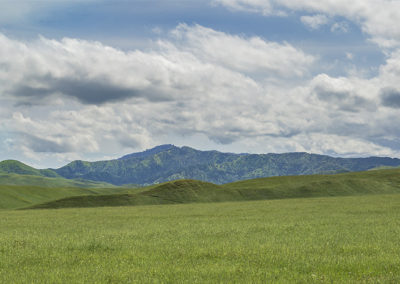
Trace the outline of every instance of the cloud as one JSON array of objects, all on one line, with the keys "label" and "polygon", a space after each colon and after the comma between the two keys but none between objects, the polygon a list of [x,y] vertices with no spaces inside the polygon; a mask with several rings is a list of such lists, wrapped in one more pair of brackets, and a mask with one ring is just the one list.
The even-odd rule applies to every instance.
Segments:
[{"label": "cloud", "polygon": [[400,90],[398,89],[388,87],[382,89],[381,92],[382,105],[387,107],[394,108],[400,108]]},{"label": "cloud", "polygon": [[329,18],[325,15],[321,14],[316,14],[318,15],[308,16],[303,16],[300,18],[301,22],[312,30],[316,30],[320,28],[321,26],[325,25],[329,22]]},{"label": "cloud", "polygon": [[232,35],[217,31],[197,25],[193,26],[189,26],[185,24],[180,24],[172,33],[177,40],[176,47],[184,51],[189,52],[201,60],[206,62],[210,62],[239,72],[263,74],[267,76],[280,76],[284,77],[299,76],[303,76],[315,59],[313,56],[309,55],[287,43],[281,44],[274,42],[267,41],[258,37],[254,37],[248,38],[241,36]]},{"label": "cloud", "polygon": [[310,75],[317,62],[314,57],[289,44],[272,42],[262,38],[228,34],[197,25],[190,26],[181,24],[156,42],[151,50],[122,51],[97,42],[74,39],[52,40],[41,38],[32,42],[21,42],[0,35],[0,137],[7,136],[13,152],[23,152],[25,156],[37,159],[44,155],[49,159],[64,159],[113,156],[169,142],[172,137],[201,137],[212,145],[229,145],[238,149],[257,149],[262,152],[308,151],[318,153],[348,155],[400,155],[400,151],[393,142],[400,136],[400,127],[393,123],[398,117],[399,108],[393,106],[398,94],[392,90],[400,90],[400,52],[390,52],[375,77],[366,78],[356,72],[346,77],[337,77],[323,73]]},{"label": "cloud", "polygon": [[311,84],[313,92],[314,92],[319,100],[328,103],[329,107],[344,111],[357,112],[367,110],[374,111],[376,107],[374,102],[368,98],[364,97],[361,93],[362,89],[358,84],[350,79],[342,77],[337,78],[333,78],[325,74],[320,74],[312,80]]},{"label": "cloud", "polygon": [[47,97],[61,95],[73,97],[84,103],[95,104],[124,100],[130,98],[140,98],[152,101],[163,100],[168,100],[163,92],[174,87],[170,80],[177,73],[171,61],[158,54],[146,53],[135,51],[128,53],[94,42],[66,38],[61,41],[49,40],[41,37],[37,42],[24,43],[12,40],[4,36],[0,36],[0,55],[0,63],[3,67],[0,71],[0,79],[4,93],[14,96],[29,102],[37,102]]},{"label": "cloud", "polygon": [[354,54],[350,52],[346,52],[345,54],[347,59],[349,60],[353,60],[354,58]]},{"label": "cloud", "polygon": [[215,90],[228,89],[230,85],[250,90],[258,88],[253,77],[264,76],[271,80],[285,77],[304,76],[314,61],[313,57],[290,45],[266,41],[258,37],[246,38],[217,31],[197,25],[191,26],[181,24],[172,31],[173,38],[160,40],[151,52],[136,51],[126,52],[95,42],[66,38],[60,41],[46,39],[42,37],[38,41],[25,43],[0,36],[0,63],[0,80],[4,93],[19,98],[20,102],[26,104],[39,103],[45,99],[58,96],[72,97],[85,104],[101,104],[131,99],[153,101],[163,101],[183,99],[190,94],[203,93],[211,93]]},{"label": "cloud", "polygon": [[216,4],[220,4],[225,6],[232,10],[243,11],[258,13],[262,13],[264,15],[269,15],[274,11],[272,3],[270,1],[258,0],[214,0],[215,5]]},{"label": "cloud", "polygon": [[342,33],[347,33],[349,31],[349,27],[347,23],[345,22],[338,22],[334,23],[331,27],[331,32]]},{"label": "cloud", "polygon": [[35,135],[30,135],[26,133],[20,133],[23,138],[23,144],[34,152],[39,153],[43,153],[47,152],[52,153],[65,153],[72,152],[74,149],[69,144],[64,142],[65,141],[60,142],[54,141],[49,140],[34,136]]},{"label": "cloud", "polygon": [[[103,80],[99,78],[86,80],[77,78],[54,78],[50,76],[45,76],[36,78],[35,81],[40,82],[40,85],[44,85],[46,87],[38,87],[26,85],[20,85],[10,90],[11,94],[18,97],[22,97],[28,100],[31,98],[37,99],[41,99],[53,94],[60,94],[78,99],[81,102],[87,104],[102,104],[107,102],[120,101],[129,98],[141,97],[145,95],[146,92],[142,90],[117,85],[107,81],[107,79]],[[147,93],[146,98],[153,101],[166,100],[169,98],[164,98],[159,93],[155,92],[153,93]]]},{"label": "cloud", "polygon": [[74,132],[80,128],[76,125],[70,129],[68,129],[68,123],[57,118],[51,115],[45,119],[34,119],[19,112],[15,112],[12,117],[13,125],[13,132],[16,133],[14,140],[15,144],[30,150],[33,152],[65,153],[77,151],[89,151],[89,152],[98,150],[98,145],[96,140],[92,139],[87,130]]},{"label": "cloud", "polygon": [[[367,0],[355,0],[350,2],[342,0],[303,0],[299,1],[281,0],[267,0],[263,1],[245,0],[215,0],[214,2],[227,7],[233,10],[257,12],[266,16],[273,15],[278,15],[282,13],[282,10],[324,14],[331,17],[343,17],[360,25],[363,31],[370,36],[372,41],[385,48],[400,47],[400,29],[398,29],[398,20],[400,17],[400,1],[382,0],[383,1]],[[335,30],[339,29],[342,30],[346,27],[339,23],[331,27]]]}]

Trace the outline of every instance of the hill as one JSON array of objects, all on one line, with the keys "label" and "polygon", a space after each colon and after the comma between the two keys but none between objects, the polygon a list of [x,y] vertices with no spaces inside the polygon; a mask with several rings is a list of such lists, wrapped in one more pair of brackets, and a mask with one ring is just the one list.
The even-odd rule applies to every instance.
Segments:
[{"label": "hill", "polygon": [[336,158],[328,156],[304,153],[266,154],[243,154],[223,153],[216,151],[201,151],[188,147],[178,147],[171,145],[162,145],[155,148],[138,153],[131,154],[115,160],[92,162],[76,161],[53,171],[64,178],[81,178],[91,180],[102,181],[118,185],[129,184],[147,185],[180,179],[192,179],[221,184],[243,180],[265,177],[278,176],[322,174],[331,174],[343,172],[363,171],[379,167],[393,167],[400,166],[400,159],[376,157],[364,158]]},{"label": "hill", "polygon": [[206,202],[238,201],[295,198],[335,196],[400,193],[400,169],[394,170],[379,170],[363,172],[328,175],[295,176],[254,179],[222,185],[217,185],[210,183],[192,180],[181,180],[169,182],[155,186],[144,188],[139,192],[131,194],[119,194],[88,196],[75,196],[32,206],[31,208],[57,208],[80,207],[121,206],[164,204],[172,204]]},{"label": "hill", "polygon": [[22,163],[6,163],[9,165],[16,165],[18,170],[23,173],[29,173],[34,174],[12,174],[0,172],[0,209],[13,209],[25,207],[66,197],[73,196],[99,194],[113,194],[121,192],[129,192],[134,189],[121,188],[108,183],[84,180],[67,179],[60,177],[48,177],[42,176],[35,169],[28,167],[24,167]]},{"label": "hill", "polygon": [[69,180],[61,178],[49,178],[37,176],[9,174],[0,174],[0,209],[14,209],[31,206],[64,198],[75,196],[102,195],[122,193],[128,193],[137,192],[141,190],[140,188],[131,188],[119,187],[109,184],[89,181]]},{"label": "hill", "polygon": [[0,173],[0,185],[25,185],[45,187],[69,187],[92,188],[97,188],[114,187],[116,186],[108,183],[88,180],[80,179],[68,179],[60,177],[46,177],[33,175],[21,174],[8,174]]},{"label": "hill", "polygon": [[60,177],[57,173],[52,170],[48,169],[39,170],[29,166],[21,162],[14,160],[7,160],[0,162],[0,173],[5,174],[11,174],[30,175],[34,176],[53,177]]}]

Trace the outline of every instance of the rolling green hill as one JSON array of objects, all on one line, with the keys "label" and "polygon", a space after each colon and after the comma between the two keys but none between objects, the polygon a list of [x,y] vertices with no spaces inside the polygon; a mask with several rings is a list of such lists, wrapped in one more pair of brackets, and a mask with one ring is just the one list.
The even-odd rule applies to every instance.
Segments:
[{"label": "rolling green hill", "polygon": [[323,174],[331,174],[343,172],[363,171],[382,166],[389,167],[400,166],[400,159],[375,157],[365,158],[336,158],[328,156],[303,153],[269,154],[241,154],[223,153],[216,151],[201,151],[187,147],[178,147],[171,145],[163,145],[140,153],[136,153],[114,160],[93,162],[75,161],[63,167],[53,170],[58,174],[66,178],[82,178],[90,180],[103,181],[118,185],[131,183],[143,185],[147,185],[180,179],[192,179],[210,182],[217,184],[223,184],[248,179],[276,176]]},{"label": "rolling green hill", "polygon": [[[107,194],[112,194],[124,192],[131,192],[137,190],[133,188],[118,187],[113,185],[102,182],[83,180],[72,180],[59,177],[47,177],[39,175],[19,174],[0,173],[0,209],[13,209],[30,206],[37,204],[71,196]],[[27,168],[21,172],[36,174],[38,173]]]},{"label": "rolling green hill", "polygon": [[31,208],[54,208],[77,207],[122,206],[161,204],[171,204],[205,202],[240,201],[274,199],[354,195],[379,194],[400,193],[400,169],[382,170],[331,175],[319,175],[299,176],[277,177],[254,179],[222,185],[217,185],[210,183],[192,180],[178,180],[146,188],[142,188],[139,192],[127,194],[119,194],[88,196],[79,196],[69,197],[32,206]]},{"label": "rolling green hill", "polygon": [[14,160],[6,160],[1,162],[0,163],[0,174],[12,174],[29,175],[33,176],[54,177],[60,177],[57,173],[50,169],[45,169],[39,170],[29,166],[21,162]]},{"label": "rolling green hill", "polygon": [[68,197],[99,195],[104,196],[110,194],[116,194],[137,192],[141,190],[140,188],[129,188],[110,186],[112,187],[100,187],[96,188],[84,187],[64,187],[60,186],[54,187],[49,186],[49,184],[45,184],[45,186],[35,185],[0,185],[0,209],[15,209],[27,207]]},{"label": "rolling green hill", "polygon": [[53,188],[68,187],[91,188],[111,188],[115,187],[114,185],[104,182],[80,179],[67,179],[60,176],[51,170],[50,169],[40,170],[33,168],[18,161],[12,160],[9,160],[0,162],[0,185],[29,186],[33,186]]},{"label": "rolling green hill", "polygon": [[94,188],[115,187],[114,185],[103,182],[92,181],[88,180],[78,179],[67,179],[60,177],[46,177],[33,175],[21,174],[8,174],[0,173],[0,185],[24,185],[46,187],[73,187],[90,188]]}]

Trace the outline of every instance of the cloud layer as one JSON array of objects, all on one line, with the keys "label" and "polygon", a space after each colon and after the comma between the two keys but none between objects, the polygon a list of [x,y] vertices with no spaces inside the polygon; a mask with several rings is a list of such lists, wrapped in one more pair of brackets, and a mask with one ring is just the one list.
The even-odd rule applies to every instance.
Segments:
[{"label": "cloud layer", "polygon": [[[155,42],[151,49],[145,50],[122,51],[97,42],[74,39],[51,40],[43,37],[31,42],[23,42],[0,35],[0,111],[1,115],[0,133],[14,133],[5,145],[12,151],[22,151],[26,156],[37,158],[44,154],[60,159],[86,157],[91,153],[104,153],[111,156],[116,153],[149,147],[155,144],[164,143],[171,137],[204,137],[217,144],[238,144],[245,152],[254,149],[265,152],[306,151],[320,153],[346,155],[400,155],[400,127],[393,121],[399,116],[400,102],[400,52],[392,50],[374,78],[365,78],[357,72],[346,77],[333,77],[323,72],[312,76],[319,59],[288,43],[280,43],[257,37],[229,34],[198,25],[181,24]],[[261,8],[261,13],[272,13],[274,5],[262,6],[266,2],[247,1],[247,9]],[[310,5],[297,7],[325,13],[315,2],[309,0]],[[242,1],[223,1],[223,4],[239,10]],[[325,21],[319,21],[314,25],[314,17],[303,20],[316,28]],[[281,6],[290,7],[288,3],[281,1]],[[336,2],[331,2],[332,10]]]}]

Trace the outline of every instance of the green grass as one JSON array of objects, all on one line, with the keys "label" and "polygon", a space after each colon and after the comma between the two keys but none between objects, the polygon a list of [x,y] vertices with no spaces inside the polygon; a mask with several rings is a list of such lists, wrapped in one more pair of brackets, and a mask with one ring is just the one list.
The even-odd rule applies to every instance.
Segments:
[{"label": "green grass", "polygon": [[85,208],[80,209],[0,211],[0,283],[222,283],[294,283],[400,283],[400,194],[390,195],[373,195],[346,197],[310,198],[224,203],[211,203],[155,206]]},{"label": "green grass", "polygon": [[261,178],[226,184],[222,186],[194,180],[179,180],[145,188],[135,192],[126,194],[116,194],[68,197],[39,204],[34,204],[29,208],[60,208],[83,207],[116,206],[126,206],[160,204],[172,204],[206,202],[240,201],[273,199],[339,196],[400,193],[400,169],[382,170],[331,175],[316,175]]},{"label": "green grass", "polygon": [[38,186],[26,186],[4,185],[0,185],[0,209],[15,209],[27,207],[34,205],[48,202],[68,197],[74,197],[95,195],[99,195],[103,196],[108,194],[123,193],[130,193],[138,191],[141,189],[116,187],[106,188],[91,188],[69,187],[55,187],[53,188],[48,186],[44,187]]},{"label": "green grass", "polygon": [[48,177],[32,175],[24,174],[18,174],[0,173],[0,185],[23,185],[46,187],[73,187],[90,188],[94,188],[115,187],[114,185],[102,182],[93,181],[80,179],[67,179],[60,177]]}]

